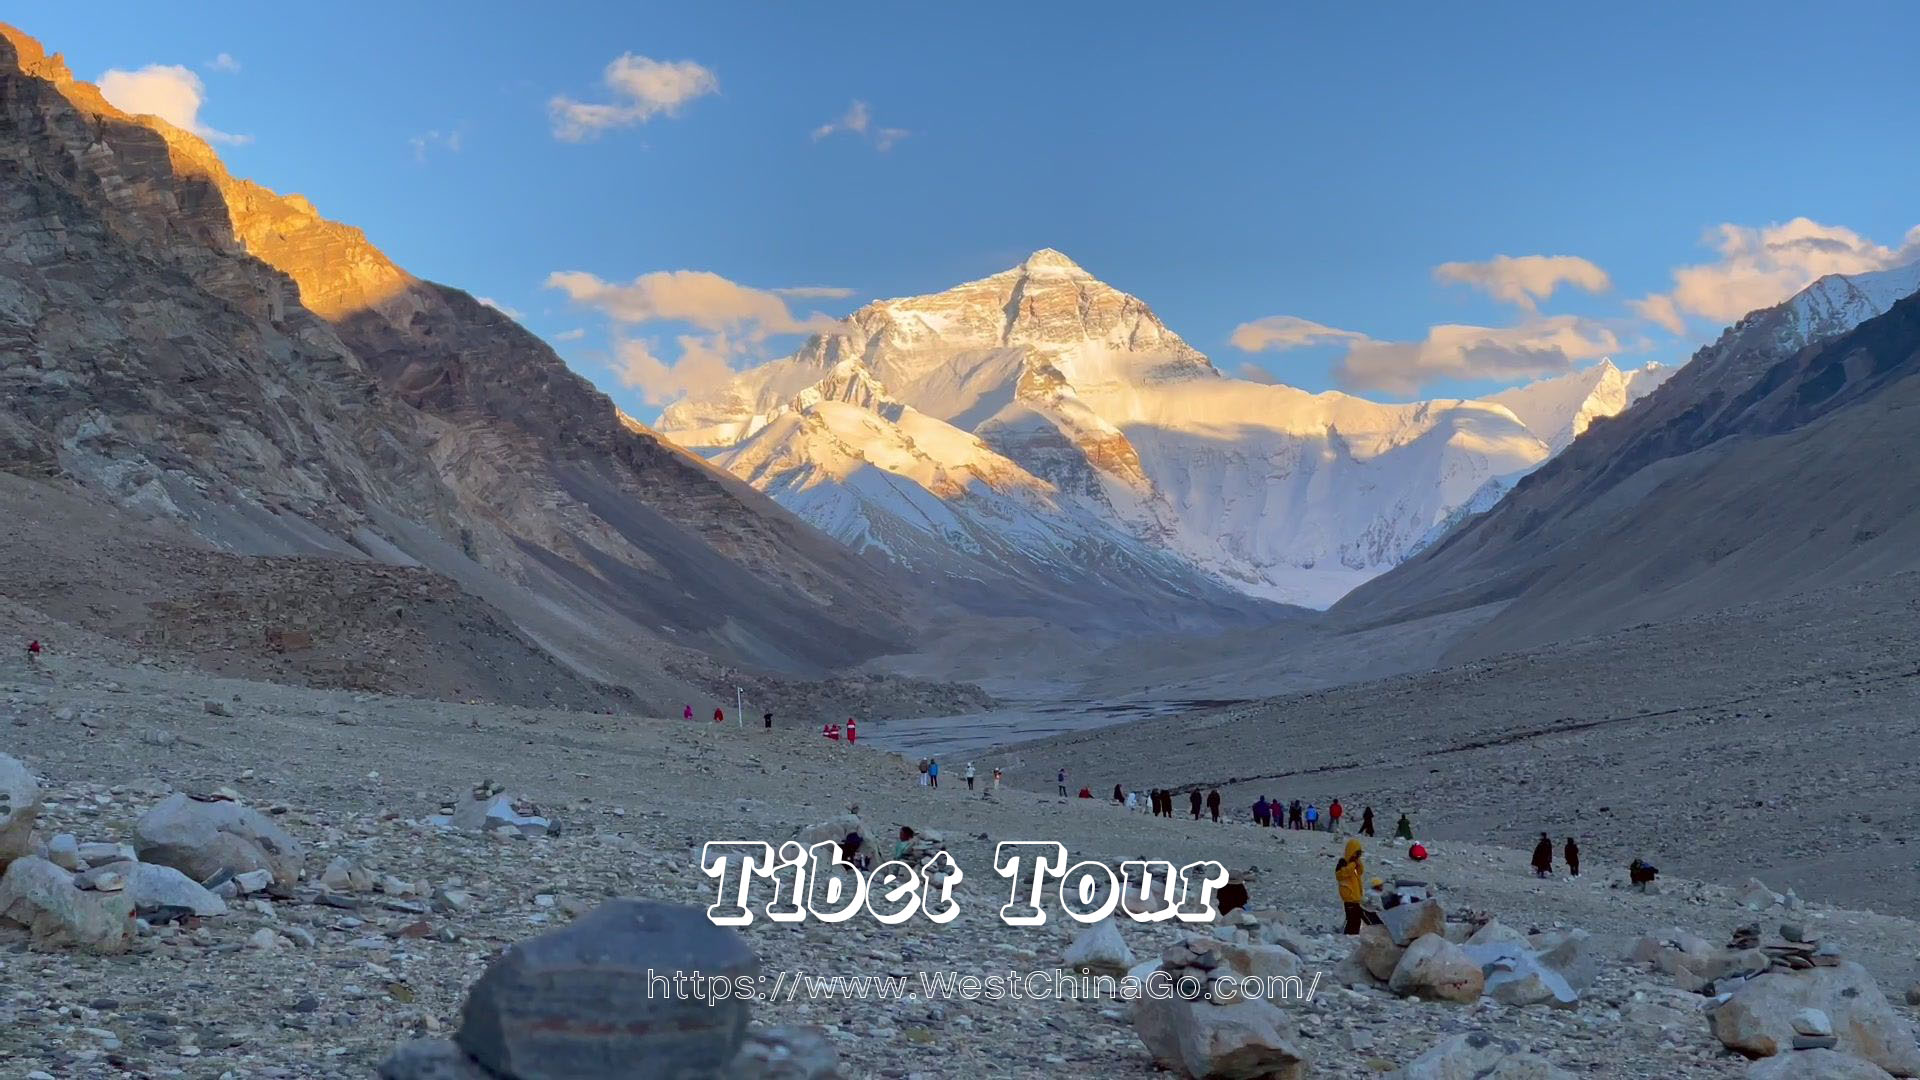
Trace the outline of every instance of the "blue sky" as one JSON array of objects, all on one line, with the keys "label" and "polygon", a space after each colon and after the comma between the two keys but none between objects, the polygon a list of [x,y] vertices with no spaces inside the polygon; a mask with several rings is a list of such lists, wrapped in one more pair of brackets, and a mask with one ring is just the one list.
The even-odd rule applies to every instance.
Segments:
[{"label": "blue sky", "polygon": [[[197,124],[238,137],[221,148],[232,169],[359,227],[405,267],[508,306],[632,411],[645,417],[722,361],[740,366],[790,349],[811,311],[840,316],[865,299],[933,291],[1004,268],[1047,245],[1143,300],[1227,371],[1246,364],[1311,391],[1339,387],[1384,399],[1471,394],[1609,352],[1622,364],[1681,360],[1739,310],[1778,299],[1823,271],[1865,269],[1920,255],[1920,138],[1919,5],[1891,0],[1807,7],[1775,3],[1422,6],[983,4],[333,4],[270,14],[253,4],[26,3],[8,16],[87,78],[177,64],[198,83]],[[554,99],[606,106],[593,132],[563,129]],[[605,284],[582,303],[547,281],[566,270]],[[1497,255],[1584,259],[1466,266],[1437,281],[1442,263],[1481,264]],[[844,298],[726,291],[831,286]],[[865,131],[834,129],[857,101],[867,108]],[[627,55],[625,93],[605,80],[610,62]],[[616,375],[637,342],[654,363]],[[700,270],[726,280],[643,277]],[[705,364],[679,366],[683,340]]]}]

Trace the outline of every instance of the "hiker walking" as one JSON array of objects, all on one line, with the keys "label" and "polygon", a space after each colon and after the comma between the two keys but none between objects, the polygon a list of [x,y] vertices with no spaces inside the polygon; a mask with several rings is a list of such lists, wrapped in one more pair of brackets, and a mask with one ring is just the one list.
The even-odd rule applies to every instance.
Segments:
[{"label": "hiker walking", "polygon": [[1124,804],[1125,800],[1125,795],[1123,785],[1116,783],[1113,792],[1113,801],[1117,804]]},{"label": "hiker walking", "polygon": [[765,730],[772,730],[773,726],[773,712],[768,712],[763,715],[763,724]]},{"label": "hiker walking", "polygon": [[1207,797],[1207,804],[1213,822],[1218,823],[1221,818],[1221,798],[1217,789],[1211,789]]},{"label": "hiker walking", "polygon": [[1202,812],[1203,798],[1202,794],[1197,789],[1190,793],[1190,803],[1191,815],[1193,820],[1200,820]]},{"label": "hiker walking", "polygon": [[936,759],[931,759],[929,763],[928,775],[930,787],[937,789],[939,776],[939,765]]},{"label": "hiker walking", "polygon": [[1413,840],[1413,831],[1409,816],[1403,812],[1399,817],[1393,836],[1398,839]]},{"label": "hiker walking", "polygon": [[975,786],[976,772],[974,762],[969,762],[966,767],[964,777],[968,790],[974,790]]},{"label": "hiker walking", "polygon": [[1531,865],[1537,877],[1544,878],[1551,874],[1553,857],[1553,844],[1548,834],[1543,831],[1532,853]]},{"label": "hiker walking", "polygon": [[846,726],[846,738],[849,745],[854,744],[857,740],[856,724],[854,717],[849,717]]},{"label": "hiker walking", "polygon": [[1579,865],[1580,851],[1574,838],[1570,835],[1565,842],[1564,851],[1564,857],[1572,877],[1579,877]]},{"label": "hiker walking", "polygon": [[1124,805],[1127,811],[1132,812],[1137,811],[1137,799],[1138,793],[1133,791],[1126,792],[1126,797]]},{"label": "hiker walking", "polygon": [[1337,796],[1331,803],[1329,810],[1329,831],[1336,832],[1340,831],[1344,809]]},{"label": "hiker walking", "polygon": [[30,641],[26,647],[26,651],[30,663],[38,663],[42,652],[42,644],[36,639]]},{"label": "hiker walking", "polygon": [[1373,811],[1370,806],[1366,806],[1363,810],[1360,830],[1361,834],[1370,837],[1375,837]]},{"label": "hiker walking", "polygon": [[1304,830],[1303,807],[1299,800],[1295,799],[1291,803],[1288,811],[1290,827],[1295,830]]},{"label": "hiker walking", "polygon": [[716,707],[714,711],[713,722],[716,724],[724,723],[724,713],[722,708]]},{"label": "hiker walking", "polygon": [[1062,797],[1066,797],[1068,793],[1066,785],[1067,773],[1065,769],[1060,768],[1057,775],[1058,794]]},{"label": "hiker walking", "polygon": [[689,723],[693,718],[693,712],[690,703],[683,706],[683,719]]},{"label": "hiker walking", "polygon": [[1320,812],[1315,804],[1308,804],[1304,813],[1304,818],[1307,831],[1318,831]]},{"label": "hiker walking", "polygon": [[1270,818],[1270,805],[1265,796],[1261,796],[1252,807],[1253,822],[1258,826],[1265,826],[1269,824]]},{"label": "hiker walking", "polygon": [[1335,874],[1339,896],[1345,915],[1345,935],[1358,935],[1365,921],[1365,913],[1362,905],[1363,895],[1364,869],[1362,857],[1363,848],[1359,839],[1348,839],[1342,858],[1336,863]]},{"label": "hiker walking", "polygon": [[997,791],[1001,784],[1003,773],[1001,767],[995,767],[992,772],[991,780],[992,784],[992,790]]}]

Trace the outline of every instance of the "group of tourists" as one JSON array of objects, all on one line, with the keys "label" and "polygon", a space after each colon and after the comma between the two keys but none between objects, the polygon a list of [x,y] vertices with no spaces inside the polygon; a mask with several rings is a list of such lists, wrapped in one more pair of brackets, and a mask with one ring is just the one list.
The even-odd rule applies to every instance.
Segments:
[{"label": "group of tourists", "polygon": [[[1288,803],[1262,795],[1251,807],[1253,821],[1257,826],[1309,831],[1342,832],[1352,819],[1343,803],[1336,796],[1324,811],[1315,803],[1302,804],[1298,798]],[[1358,834],[1370,837],[1376,835],[1373,809],[1369,806],[1363,808],[1357,829]],[[1400,824],[1411,839],[1411,825],[1403,813]]]},{"label": "group of tourists", "polygon": [[[920,785],[938,789],[941,770],[937,758],[930,757],[919,761]],[[962,777],[968,791],[975,790],[978,776],[975,764],[969,761],[965,767]],[[999,790],[1003,777],[1003,771],[997,767],[991,771],[991,790]]]},{"label": "group of tourists", "polygon": [[[857,743],[857,727],[855,718],[849,717],[846,721],[844,727],[839,723],[829,722],[823,724],[821,733],[823,737],[835,741],[841,741],[844,732],[844,739],[850,745]],[[772,731],[774,724],[774,714],[770,711],[762,714],[763,730]],[[683,720],[690,723],[694,718],[694,711],[690,703],[683,704]],[[713,713],[713,723],[722,724],[726,720],[724,709],[717,706]]]},{"label": "group of tourists", "polygon": [[[1213,821],[1221,821],[1221,796],[1217,790],[1211,790],[1204,795],[1198,788],[1188,792],[1188,810],[1193,820],[1202,820],[1203,812],[1210,813]],[[1148,794],[1153,816],[1172,818],[1176,817],[1176,793],[1170,789],[1153,789]],[[1123,802],[1128,809],[1137,809],[1138,793],[1123,793],[1122,788],[1117,784],[1114,793],[1116,802]]]}]

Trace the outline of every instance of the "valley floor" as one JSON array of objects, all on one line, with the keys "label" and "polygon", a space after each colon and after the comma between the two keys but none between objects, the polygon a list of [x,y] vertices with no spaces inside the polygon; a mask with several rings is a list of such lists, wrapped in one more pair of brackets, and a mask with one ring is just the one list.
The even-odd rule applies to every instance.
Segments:
[{"label": "valley floor", "polygon": [[[385,908],[371,895],[353,912],[297,901],[244,905],[192,932],[140,939],[133,954],[108,958],[0,947],[0,1056],[14,1076],[364,1077],[398,1039],[447,1031],[457,1020],[465,988],[501,949],[613,894],[708,904],[712,885],[696,867],[697,847],[709,839],[784,839],[857,803],[870,834],[886,838],[902,823],[943,831],[963,871],[960,919],[943,928],[918,920],[893,930],[868,922],[745,930],[766,971],[855,976],[1052,970],[1071,936],[1057,913],[1043,929],[1010,929],[996,918],[1006,884],[990,869],[997,840],[1057,839],[1077,858],[1217,858],[1251,881],[1254,908],[1274,910],[1303,933],[1311,971],[1329,971],[1348,949],[1337,933],[1332,868],[1339,838],[1133,815],[1106,804],[1014,789],[968,791],[953,769],[939,790],[918,787],[912,766],[893,754],[821,740],[818,733],[419,700],[223,679],[153,669],[80,648],[31,667],[15,657],[0,672],[0,745],[49,781],[43,829],[103,840],[128,838],[131,821],[167,788],[200,792],[228,784],[253,805],[286,807],[280,820],[307,846],[308,873],[345,854],[375,872],[435,886],[458,881],[475,899],[467,910],[430,913],[428,937],[401,934],[423,916]],[[1439,857],[1418,872],[1438,885],[1450,909],[1486,911],[1517,927],[1578,926],[1601,938],[1611,962],[1577,1011],[1423,1004],[1325,982],[1315,1003],[1294,1006],[1318,1077],[1364,1077],[1405,1062],[1450,1032],[1482,1029],[1515,1039],[1568,1069],[1608,1076],[1741,1076],[1745,1064],[1719,1047],[1687,996],[1618,960],[1628,938],[1671,923],[1719,940],[1756,916],[1734,905],[1726,888],[1672,881],[1660,896],[1629,892],[1603,843],[1580,881],[1536,881],[1515,849],[1439,841]],[[1154,1075],[1123,1006],[1108,1002],[931,1000],[918,994],[901,1000],[801,1000],[757,1005],[757,1021],[825,1026],[850,1077]],[[1873,970],[1895,999],[1913,974],[1914,921],[1815,905],[1793,915]],[[501,840],[435,830],[422,820],[486,777],[527,796],[566,827],[558,838]],[[1128,925],[1124,933],[1137,955],[1152,955],[1174,938],[1170,928]],[[311,945],[248,946],[261,927],[305,930]],[[1370,871],[1391,877],[1410,868],[1377,843]]]}]

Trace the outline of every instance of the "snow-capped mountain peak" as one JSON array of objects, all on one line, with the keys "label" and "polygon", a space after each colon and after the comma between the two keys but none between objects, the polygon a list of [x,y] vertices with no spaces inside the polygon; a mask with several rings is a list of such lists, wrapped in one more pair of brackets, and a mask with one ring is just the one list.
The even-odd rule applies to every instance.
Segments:
[{"label": "snow-capped mountain peak", "polygon": [[1506,406],[1533,432],[1547,443],[1550,453],[1557,453],[1587,430],[1594,419],[1618,415],[1670,377],[1675,369],[1652,363],[1624,372],[1607,357],[1589,367],[1490,395],[1486,400]]}]

